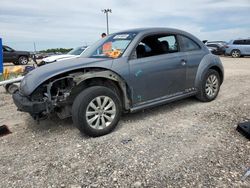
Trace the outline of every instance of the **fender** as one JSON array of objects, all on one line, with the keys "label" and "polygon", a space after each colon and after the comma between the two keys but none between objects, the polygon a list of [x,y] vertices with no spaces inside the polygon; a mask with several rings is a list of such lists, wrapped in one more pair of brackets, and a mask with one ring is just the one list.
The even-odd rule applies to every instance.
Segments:
[{"label": "fender", "polygon": [[92,71],[90,70],[89,72],[83,73],[80,72],[71,74],[70,76],[72,76],[74,81],[76,84],[76,86],[79,85],[85,81],[94,78],[104,78],[117,82],[122,92],[123,96],[123,100],[125,109],[128,110],[130,109],[130,102],[129,97],[127,93],[127,85],[126,83],[119,75],[112,71],[108,70],[101,70],[97,71],[97,70]]},{"label": "fender", "polygon": [[221,83],[223,82],[224,76],[224,69],[221,61],[219,57],[215,55],[212,54],[208,54],[204,56],[199,65],[197,71],[195,81],[195,88],[196,88],[200,89],[201,85],[201,81],[206,73],[210,68],[215,67],[221,71]]}]

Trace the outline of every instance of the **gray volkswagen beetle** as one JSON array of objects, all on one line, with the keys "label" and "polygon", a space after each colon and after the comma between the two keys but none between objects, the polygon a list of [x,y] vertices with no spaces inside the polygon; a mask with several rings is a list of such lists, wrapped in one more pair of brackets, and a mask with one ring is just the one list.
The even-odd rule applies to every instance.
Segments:
[{"label": "gray volkswagen beetle", "polygon": [[110,35],[98,41],[87,49],[80,57],[42,66],[27,74],[21,83],[19,91],[15,92],[13,95],[14,102],[20,111],[28,112],[35,119],[40,119],[55,113],[61,118],[66,118],[72,116],[73,122],[80,131],[90,136],[99,136],[104,135],[112,131],[116,126],[121,116],[122,112],[132,112],[178,100],[195,95],[200,100],[206,102],[214,100],[217,96],[223,81],[223,67],[220,59],[216,56],[211,54],[207,48],[199,39],[188,33],[177,29],[161,28],[142,28],[118,32]]}]

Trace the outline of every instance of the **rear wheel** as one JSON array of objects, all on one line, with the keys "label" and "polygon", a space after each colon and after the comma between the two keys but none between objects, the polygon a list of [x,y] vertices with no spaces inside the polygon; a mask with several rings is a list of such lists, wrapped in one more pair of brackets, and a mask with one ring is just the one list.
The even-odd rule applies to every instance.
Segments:
[{"label": "rear wheel", "polygon": [[204,77],[202,81],[201,88],[201,89],[197,95],[196,96],[199,100],[205,102],[209,102],[215,99],[217,96],[219,92],[221,83],[221,80],[218,72],[210,68]]},{"label": "rear wheel", "polygon": [[241,54],[239,50],[232,50],[231,55],[233,58],[237,58],[241,57]]},{"label": "rear wheel", "polygon": [[76,98],[73,104],[72,109],[72,117],[74,125],[83,133],[93,137],[100,136],[110,133],[117,125],[121,115],[122,105],[119,96],[109,88],[102,86],[93,86],[82,91]]}]

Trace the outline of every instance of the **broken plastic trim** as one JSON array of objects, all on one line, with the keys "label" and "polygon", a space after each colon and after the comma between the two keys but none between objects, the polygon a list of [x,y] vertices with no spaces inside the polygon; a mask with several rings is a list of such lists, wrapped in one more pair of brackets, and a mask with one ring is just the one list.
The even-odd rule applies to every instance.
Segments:
[{"label": "broken plastic trim", "polygon": [[0,127],[0,137],[7,135],[12,133],[7,126],[8,125],[3,125],[1,126]]},{"label": "broken plastic trim", "polygon": [[239,123],[236,130],[248,139],[250,140],[250,121],[248,122]]},{"label": "broken plastic trim", "polygon": [[126,84],[120,76],[119,76],[113,72],[108,70],[102,70],[100,71],[91,71],[83,73],[74,73],[70,75],[71,77],[72,75],[73,79],[76,83],[76,85],[78,85],[82,82],[89,79],[94,78],[106,78],[117,82],[121,89],[122,90],[124,106],[126,110],[129,110],[130,108],[130,101],[127,92]]}]

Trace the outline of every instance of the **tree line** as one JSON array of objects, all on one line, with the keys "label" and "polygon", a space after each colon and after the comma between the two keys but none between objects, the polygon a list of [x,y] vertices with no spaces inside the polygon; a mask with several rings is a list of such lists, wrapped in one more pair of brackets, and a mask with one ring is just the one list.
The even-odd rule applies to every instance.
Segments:
[{"label": "tree line", "polygon": [[39,52],[44,53],[59,53],[57,52],[62,53],[64,53],[62,54],[67,53],[71,50],[73,49],[71,48],[53,48],[51,49],[42,50]]}]

